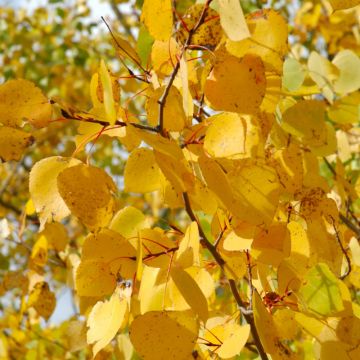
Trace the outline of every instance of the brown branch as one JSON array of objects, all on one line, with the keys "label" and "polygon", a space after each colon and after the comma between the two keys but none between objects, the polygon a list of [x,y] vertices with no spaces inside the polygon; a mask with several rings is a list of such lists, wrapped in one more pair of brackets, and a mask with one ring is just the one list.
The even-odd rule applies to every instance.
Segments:
[{"label": "brown branch", "polygon": [[[80,116],[76,116],[76,114],[71,114],[66,111],[67,110],[61,109],[61,113],[65,119],[87,122],[101,125],[105,127],[110,126],[110,123],[106,121],[94,118],[88,117],[85,118]],[[145,130],[153,132],[157,132],[159,131],[155,128],[147,125],[130,122],[128,123],[122,121],[116,120],[114,125],[125,126],[133,126],[139,129]]]},{"label": "brown branch", "polygon": [[[240,310],[247,323],[250,325],[252,336],[258,352],[262,360],[268,360],[268,357],[264,349],[255,325],[254,319],[252,315],[252,311],[247,309],[239,293],[235,280],[229,279],[226,277],[230,287],[231,291]],[[199,221],[192,210],[188,194],[184,191],[183,196],[186,211],[191,220],[196,222],[198,226],[199,232],[201,239],[201,244],[208,249],[221,269],[223,270],[226,264],[224,260],[221,256],[217,251],[215,247],[209,240],[206,236],[203,230]]]},{"label": "brown branch", "polygon": [[180,55],[177,60],[176,64],[172,72],[168,83],[165,88],[164,92],[161,97],[158,101],[159,106],[159,110],[158,129],[161,134],[164,135],[164,110],[167,98],[169,94],[171,87],[180,68],[180,60],[190,44],[194,34],[204,21],[206,16],[206,13],[212,0],[207,0],[204,6],[201,14],[198,21],[194,27],[190,30],[187,38]]},{"label": "brown branch", "polygon": [[332,222],[333,227],[335,234],[335,236],[340,248],[346,259],[348,268],[347,267],[347,271],[344,274],[340,276],[340,279],[343,280],[349,275],[352,269],[351,265],[351,261],[349,256],[341,241],[339,233],[336,227],[334,218],[331,216],[330,215]]}]

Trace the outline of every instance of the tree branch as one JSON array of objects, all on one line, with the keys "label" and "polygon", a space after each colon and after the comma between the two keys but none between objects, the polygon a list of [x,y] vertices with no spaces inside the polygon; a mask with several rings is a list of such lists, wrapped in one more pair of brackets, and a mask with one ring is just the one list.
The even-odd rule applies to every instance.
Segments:
[{"label": "tree branch", "polygon": [[[230,287],[232,293],[239,308],[247,323],[250,325],[252,336],[258,352],[262,360],[268,360],[268,357],[264,349],[255,325],[254,319],[252,315],[252,311],[248,310],[245,305],[239,294],[235,280],[229,279],[226,277]],[[199,233],[201,237],[201,244],[208,249],[221,269],[223,270],[226,264],[224,260],[221,256],[217,251],[214,245],[209,241],[204,232],[202,228],[200,223],[192,210],[188,194],[184,191],[183,196],[186,211],[191,220],[196,222],[199,229]]]},{"label": "tree branch", "polygon": [[180,68],[180,60],[190,44],[194,34],[204,21],[206,16],[206,13],[212,0],[207,0],[204,6],[201,14],[198,21],[194,27],[190,30],[187,38],[180,55],[172,72],[163,94],[158,101],[159,106],[159,110],[158,129],[161,134],[164,135],[164,110],[167,98],[169,94],[171,87]]}]

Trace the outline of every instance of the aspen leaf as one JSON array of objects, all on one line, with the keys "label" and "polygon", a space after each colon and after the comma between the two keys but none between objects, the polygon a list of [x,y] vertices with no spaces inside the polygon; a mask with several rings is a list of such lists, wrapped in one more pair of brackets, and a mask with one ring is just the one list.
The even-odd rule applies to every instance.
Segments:
[{"label": "aspen leaf", "polygon": [[340,290],[338,283],[338,280],[325,263],[319,263],[310,269],[305,276],[304,283],[299,290],[300,302],[303,305],[304,309],[319,316],[326,316],[333,315],[343,310],[344,308]]},{"label": "aspen leaf", "polygon": [[23,119],[27,119],[30,123],[36,127],[41,127],[46,126],[51,119],[52,108],[48,100],[36,86],[30,81],[22,79],[10,80],[0,86],[0,122],[4,125],[14,127],[22,124]]},{"label": "aspen leaf", "polygon": [[360,4],[360,1],[358,0],[329,0],[330,3],[334,11],[337,10],[345,9],[349,8],[354,7]]},{"label": "aspen leaf", "polygon": [[71,158],[65,158],[57,156],[46,158],[41,160],[34,165],[30,173],[29,189],[37,213],[38,213],[40,220],[40,231],[43,229],[46,222],[59,221],[70,214],[70,211],[59,193],[57,182],[57,177],[60,172],[69,167],[74,166],[80,163],[79,160]]},{"label": "aspen leaf", "polygon": [[192,277],[185,271],[179,268],[174,267],[171,271],[171,276],[176,286],[185,300],[194,312],[194,313],[198,315],[201,320],[205,323],[209,316],[208,311],[208,306],[207,301],[203,293],[198,285]]},{"label": "aspen leaf", "polygon": [[[203,46],[212,49],[214,49],[221,39],[222,35],[222,29],[220,23],[219,14],[215,10],[211,8],[207,8],[207,9],[203,23],[199,26],[193,35],[191,39],[191,44]],[[204,8],[204,4],[194,4],[188,9],[182,18],[182,25],[179,30],[177,34],[178,38],[181,43],[185,43],[188,36],[188,31],[194,28],[197,24],[199,20]]]},{"label": "aspen leaf", "polygon": [[238,213],[235,215],[240,219],[249,223],[257,225],[262,223],[269,224],[272,220],[276,210],[279,197],[280,184],[279,184],[276,173],[273,168],[265,165],[257,164],[249,163],[240,164],[227,174],[228,180],[233,192],[234,197],[238,202]]},{"label": "aspen leaf", "polygon": [[195,265],[199,265],[200,261],[199,257],[200,245],[199,230],[196,222],[192,222],[188,227],[183,238],[180,243],[178,251],[176,253],[176,263],[182,267],[185,268]]},{"label": "aspen leaf", "polygon": [[86,335],[86,326],[85,322],[78,320],[74,320],[69,322],[67,327],[66,330],[66,337],[68,342],[69,350],[72,352],[78,351],[83,349],[87,346]]},{"label": "aspen leaf", "polygon": [[80,164],[75,166],[67,168],[58,175],[57,182],[59,192],[64,201],[69,208],[73,215],[77,216],[89,229],[93,231],[105,226],[109,223],[113,215],[114,209],[114,199],[112,193],[116,191],[116,187],[110,176],[104,170],[92,166],[88,166],[84,164]]},{"label": "aspen leaf", "polygon": [[266,85],[266,81],[263,62],[258,56],[246,55],[240,59],[234,56],[228,55],[216,62],[206,81],[204,90],[206,97],[214,109],[241,113],[252,114],[256,112],[261,104],[265,94]]},{"label": "aspen leaf", "polygon": [[253,302],[254,320],[260,339],[260,340],[264,347],[265,351],[271,355],[273,359],[297,359],[292,352],[286,343],[281,341],[279,337],[273,317],[267,310],[263,303],[261,297],[256,290],[253,295]]},{"label": "aspen leaf", "polygon": [[254,240],[252,244],[252,249],[251,253],[258,261],[275,266],[279,265],[282,259],[288,257],[291,249],[290,234],[285,223],[280,222],[270,226],[268,229],[261,230],[258,234],[255,235]]},{"label": "aspen leaf", "polygon": [[17,161],[20,160],[26,148],[33,144],[35,138],[30,134],[18,129],[6,126],[0,126],[0,160],[6,162],[6,161],[15,160]]},{"label": "aspen leaf", "polygon": [[240,58],[248,54],[259,56],[264,63],[266,70],[274,71],[281,75],[284,55],[288,52],[288,44],[287,40],[288,36],[288,27],[286,21],[279,13],[272,9],[264,9],[252,13],[247,16],[247,24],[251,34],[249,38],[236,42],[228,40],[226,44],[226,48],[229,53]]},{"label": "aspen leaf", "polygon": [[161,152],[155,151],[154,150],[155,158],[162,172],[174,188],[176,192],[180,193],[184,192],[193,187],[194,183],[194,177],[192,173],[188,163],[178,158],[174,158],[173,156],[169,156]]},{"label": "aspen leaf", "polygon": [[[117,232],[108,229],[104,229],[96,234],[89,234],[86,238],[83,247],[82,257],[80,265],[77,270],[76,275],[76,288],[80,296],[97,296],[97,291],[103,294],[107,294],[113,290],[117,279],[118,275],[125,279],[132,278],[135,272],[135,266],[136,249],[124,238]],[[87,284],[87,277],[92,279]],[[98,276],[95,271],[99,272]]]},{"label": "aspen leaf", "polygon": [[[143,261],[146,265],[154,267],[165,268],[167,269],[171,260],[171,252],[167,253],[168,249],[173,249],[175,246],[174,242],[169,239],[161,230],[155,229],[143,229],[139,232],[139,236],[141,237],[144,249],[143,257]],[[153,258],[150,254],[161,254]]]},{"label": "aspen leaf", "polygon": [[166,41],[170,38],[172,31],[173,22],[173,18],[171,4],[171,0],[144,0],[143,6],[142,8],[141,19],[147,28],[149,32],[154,39],[162,41]]},{"label": "aspen leaf", "polygon": [[49,286],[47,282],[39,282],[35,284],[35,285],[29,296],[27,307],[33,307],[36,311],[36,312],[46,320],[48,320],[52,314],[55,308],[56,304],[56,299],[54,293],[50,291]]},{"label": "aspen leaf", "polygon": [[141,61],[137,52],[136,51],[129,42],[129,41],[124,38],[120,35],[120,34],[116,33],[114,34],[116,41],[114,40],[115,47],[116,45],[117,52],[120,57],[123,57],[128,58],[136,64],[141,64]]},{"label": "aspen leaf", "polygon": [[323,102],[315,100],[301,100],[286,110],[283,115],[281,125],[284,130],[295,136],[300,138],[302,141],[311,146],[320,146],[326,144],[327,130],[325,123],[325,106]]},{"label": "aspen leaf", "polygon": [[281,149],[275,152],[273,165],[278,175],[279,179],[281,179],[281,184],[285,191],[294,194],[302,189],[303,182],[303,172],[304,174],[303,165],[302,152],[299,146],[292,143],[284,149]]},{"label": "aspen leaf", "polygon": [[116,284],[116,277],[111,273],[110,266],[103,261],[95,260],[83,260],[79,265],[76,270],[76,274],[75,287],[78,295],[91,297],[92,296],[100,296],[107,295],[113,292],[115,288]]},{"label": "aspen leaf", "polygon": [[334,88],[337,93],[344,94],[352,92],[358,90],[360,87],[360,59],[353,51],[349,50],[343,50],[338,52],[332,61],[332,62],[339,70],[339,77],[335,80],[334,84]]},{"label": "aspen leaf", "polygon": [[132,344],[127,334],[121,334],[116,337],[117,344],[116,353],[116,358],[120,360],[131,360],[134,352],[134,349]]},{"label": "aspen leaf", "polygon": [[220,113],[222,114],[215,115],[208,119],[211,123],[207,130],[204,142],[204,148],[212,157],[222,157],[237,158],[245,153],[245,145],[247,125],[245,120],[235,113]]},{"label": "aspen leaf", "polygon": [[177,359],[190,359],[193,351],[198,334],[199,325],[195,318],[186,312],[162,311],[151,311],[137,317],[132,323],[129,331],[131,341],[135,349],[142,359],[147,360],[166,360],[170,358]]},{"label": "aspen leaf", "polygon": [[339,124],[354,124],[360,122],[360,109],[358,105],[360,101],[360,92],[356,92],[349,95],[336,100],[328,110],[327,113],[330,119],[335,122]]},{"label": "aspen leaf", "polygon": [[235,0],[219,0],[219,9],[220,21],[221,25],[225,32],[228,38],[233,41],[239,41],[244,39],[250,37],[250,33],[239,1]]},{"label": "aspen leaf", "polygon": [[125,297],[121,298],[121,294],[116,290],[115,291],[109,300],[101,301],[97,302],[91,311],[88,317],[87,324],[88,329],[87,334],[87,340],[88,344],[93,344],[93,357],[111,341],[114,337],[124,322],[126,314],[128,310],[128,301]]},{"label": "aspen leaf", "polygon": [[106,114],[106,118],[111,125],[115,124],[116,118],[116,111],[114,99],[112,80],[104,61],[102,60],[100,64],[99,73],[99,78],[100,76],[103,92],[103,97],[104,109]]},{"label": "aspen leaf", "polygon": [[[183,103],[182,97],[178,89],[174,85],[170,89],[164,108],[164,128],[170,131],[179,131],[183,129],[185,125],[186,119],[184,111],[182,101]],[[147,101],[146,106],[146,110],[148,118],[149,123],[154,126],[158,125],[159,119],[159,104],[158,102],[165,90],[165,86],[163,86],[156,89],[150,96]]]},{"label": "aspen leaf", "polygon": [[250,327],[248,324],[241,326],[237,324],[233,323],[229,323],[224,325],[218,325],[213,328],[205,333],[205,338],[212,343],[218,345],[214,352],[216,354],[222,359],[227,359],[232,358],[240,353],[247,341],[250,333]]},{"label": "aspen leaf", "polygon": [[176,56],[179,51],[179,47],[175,39],[171,38],[166,41],[161,41],[155,40],[152,47],[151,56],[151,61],[155,71],[157,72],[157,74],[167,75],[171,74],[173,68],[172,64],[176,62]]},{"label": "aspen leaf", "polygon": [[128,192],[135,192],[142,193],[151,192],[157,190],[161,187],[161,177],[162,175],[159,167],[156,162],[154,154],[152,150],[147,148],[139,148],[132,151],[126,163],[124,174],[124,181],[125,185],[124,190]]},{"label": "aspen leaf", "polygon": [[114,216],[110,224],[109,229],[113,230],[117,232],[124,237],[128,238],[137,236],[138,231],[146,227],[149,227],[145,216],[141,211],[134,207],[128,206],[118,211]]},{"label": "aspen leaf", "polygon": [[31,259],[34,264],[38,266],[43,267],[46,265],[48,258],[48,242],[45,236],[41,235],[33,246],[31,254]]},{"label": "aspen leaf", "polygon": [[293,58],[289,58],[287,59],[286,59],[283,65],[283,74],[282,83],[283,87],[284,87],[290,91],[294,91],[298,90],[303,83],[306,75],[306,72],[300,62]]},{"label": "aspen leaf", "polygon": [[333,94],[334,90],[333,85],[334,81],[338,78],[339,74],[339,69],[333,64],[328,60],[313,50],[310,54],[308,61],[308,65],[309,75],[312,79],[322,90],[323,95],[330,101],[334,100],[333,99]]},{"label": "aspen leaf", "polygon": [[64,225],[60,223],[47,223],[44,229],[41,233],[47,240],[49,247],[54,249],[59,252],[65,250],[65,248],[68,243],[68,237],[66,229]]}]

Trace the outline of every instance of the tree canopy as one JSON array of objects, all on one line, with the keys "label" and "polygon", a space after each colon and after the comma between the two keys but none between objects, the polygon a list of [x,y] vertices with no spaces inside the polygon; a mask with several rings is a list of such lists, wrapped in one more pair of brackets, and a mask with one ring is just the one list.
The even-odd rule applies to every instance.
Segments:
[{"label": "tree canopy", "polygon": [[0,8],[0,241],[0,359],[119,359],[123,360],[254,359],[360,359],[360,341],[360,0],[287,1],[223,0],[106,0],[112,15],[99,14],[93,1],[48,0],[46,6]]}]

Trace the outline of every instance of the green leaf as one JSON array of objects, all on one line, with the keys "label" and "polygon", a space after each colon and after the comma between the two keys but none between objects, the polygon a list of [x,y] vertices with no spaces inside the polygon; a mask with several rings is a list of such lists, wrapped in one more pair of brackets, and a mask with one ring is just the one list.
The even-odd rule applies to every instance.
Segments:
[{"label": "green leaf", "polygon": [[282,83],[283,87],[284,87],[290,91],[294,91],[298,90],[303,83],[306,73],[305,69],[303,67],[300,62],[293,58],[290,58],[286,59],[283,65],[283,76]]},{"label": "green leaf", "polygon": [[305,276],[305,283],[299,288],[299,294],[304,310],[314,313],[321,316],[332,316],[344,309],[344,307],[338,280],[334,274],[330,270],[327,264],[323,263],[319,263],[310,269]]}]

